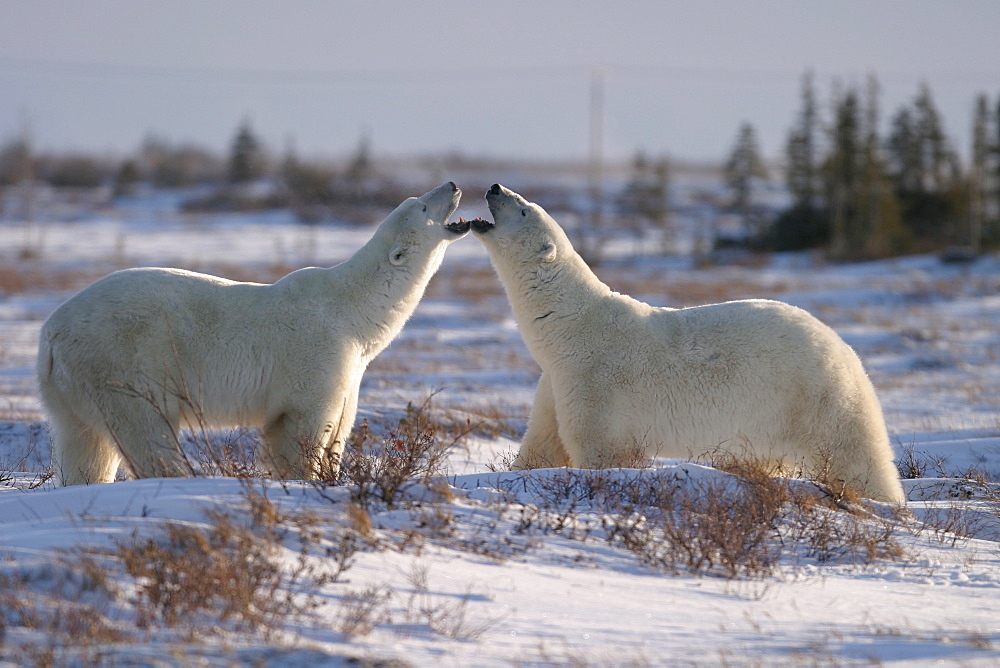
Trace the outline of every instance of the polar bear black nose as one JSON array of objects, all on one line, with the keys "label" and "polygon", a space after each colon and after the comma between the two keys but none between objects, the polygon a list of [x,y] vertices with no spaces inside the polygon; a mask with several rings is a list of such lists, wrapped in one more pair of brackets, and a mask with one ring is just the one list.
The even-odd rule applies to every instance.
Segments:
[{"label": "polar bear black nose", "polygon": [[501,192],[501,188],[500,184],[493,184],[491,188],[490,189],[489,193],[495,195],[499,195]]},{"label": "polar bear black nose", "polygon": [[458,188],[456,184],[452,181],[450,181],[448,182],[451,187],[453,191],[453,192],[458,190]]}]

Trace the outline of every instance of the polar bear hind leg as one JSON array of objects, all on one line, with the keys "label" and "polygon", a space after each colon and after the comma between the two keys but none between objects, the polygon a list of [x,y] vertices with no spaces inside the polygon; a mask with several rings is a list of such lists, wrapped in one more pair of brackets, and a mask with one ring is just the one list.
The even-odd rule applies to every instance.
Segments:
[{"label": "polar bear hind leg", "polygon": [[[121,454],[113,442],[109,433],[103,426],[78,415],[74,409],[78,405],[67,401],[54,383],[48,382],[50,366],[44,367],[45,373],[39,387],[49,414],[49,424],[52,460],[56,473],[64,485],[88,484],[114,481],[121,461]],[[49,360],[46,349],[42,347],[39,360],[43,364]]]},{"label": "polar bear hind leg", "polygon": [[72,485],[114,482],[121,461],[121,455],[107,433],[75,418],[63,412],[58,412],[53,409],[53,404],[49,402],[50,418],[50,428],[52,435],[52,455],[57,474],[64,485]]},{"label": "polar bear hind leg", "polygon": [[886,502],[902,503],[905,498],[893,460],[891,448],[885,430],[870,429],[863,417],[859,416],[845,421],[856,423],[847,428],[842,425],[836,441],[828,440],[818,448],[818,460],[816,466],[817,477],[833,488],[838,486],[851,488],[865,497]]},{"label": "polar bear hind leg", "polygon": [[179,441],[180,427],[180,418],[147,397],[124,392],[111,394],[103,403],[103,413],[107,416],[107,427],[125,460],[126,465],[137,478],[190,476],[192,470],[181,450]]},{"label": "polar bear hind leg", "polygon": [[831,487],[835,493],[848,487],[868,498],[886,502],[902,503],[905,498],[898,476],[888,435],[873,389],[862,384],[857,392],[844,398],[839,402],[811,402],[815,410],[797,413],[789,431],[790,455],[806,464],[806,473]]},{"label": "polar bear hind leg", "polygon": [[567,454],[559,435],[554,396],[549,378],[544,372],[539,380],[530,417],[520,450],[512,466],[514,470],[538,468],[562,467],[570,464]]}]

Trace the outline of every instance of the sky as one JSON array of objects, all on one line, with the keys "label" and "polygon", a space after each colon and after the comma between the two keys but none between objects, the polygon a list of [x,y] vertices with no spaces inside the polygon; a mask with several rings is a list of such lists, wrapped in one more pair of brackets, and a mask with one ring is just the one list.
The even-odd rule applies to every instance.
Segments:
[{"label": "sky", "polygon": [[37,149],[129,155],[149,135],[226,151],[240,123],[247,119],[272,152],[334,157],[351,154],[365,136],[378,156],[458,153],[471,157],[508,157],[538,160],[585,158],[591,147],[591,106],[595,81],[603,82],[602,150],[606,159],[627,158],[640,151],[651,157],[704,161],[724,161],[744,121],[754,125],[764,157],[778,158],[800,105],[802,74],[812,71],[825,112],[836,87],[864,86],[869,73],[878,77],[883,129],[901,106],[911,103],[923,81],[929,85],[955,148],[967,155],[975,96],[986,93],[995,109],[1000,93],[1000,2],[971,0],[941,2],[869,0],[715,0],[683,1],[505,0],[339,1],[189,0],[0,0],[0,143],[28,133]]}]

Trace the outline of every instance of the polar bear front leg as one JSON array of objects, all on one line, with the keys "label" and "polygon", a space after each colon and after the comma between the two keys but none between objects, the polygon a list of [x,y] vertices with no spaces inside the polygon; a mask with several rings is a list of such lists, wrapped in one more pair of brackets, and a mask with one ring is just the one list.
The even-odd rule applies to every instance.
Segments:
[{"label": "polar bear front leg", "polygon": [[569,461],[559,434],[555,403],[550,380],[547,374],[543,373],[539,380],[532,410],[519,454],[511,466],[514,470],[568,466]]},{"label": "polar bear front leg", "polygon": [[600,469],[635,466],[642,458],[645,441],[635,436],[631,429],[623,429],[616,423],[620,418],[606,386],[582,381],[573,386],[559,404],[560,426],[559,433],[571,466],[578,468],[595,470]]},{"label": "polar bear front leg", "polygon": [[288,408],[267,422],[262,429],[262,435],[268,450],[265,454],[265,459],[271,467],[271,474],[277,479],[315,479],[320,475],[337,476],[344,447],[352,429],[356,415],[360,382],[351,382],[332,386],[340,391],[326,401],[316,406]]}]

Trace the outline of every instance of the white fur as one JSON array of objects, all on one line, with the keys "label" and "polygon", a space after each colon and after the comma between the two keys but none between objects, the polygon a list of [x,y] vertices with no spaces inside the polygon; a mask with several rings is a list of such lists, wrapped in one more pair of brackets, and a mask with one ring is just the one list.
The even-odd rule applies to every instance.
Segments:
[{"label": "white fur", "polygon": [[56,310],[42,328],[37,367],[41,393],[54,435],[53,457],[64,485],[113,481],[121,461],[138,477],[180,476],[190,473],[177,443],[178,430],[186,426],[261,426],[267,452],[262,453],[274,476],[299,478],[312,477],[319,460],[336,467],[355,418],[360,382],[368,363],[397,336],[442,260],[447,245],[463,233],[443,227],[457,206],[461,192],[450,182],[418,198],[409,198],[393,211],[352,259],[329,269],[307,268],[295,271],[271,285],[243,283],[176,269],[134,269],[113,273],[79,293]]},{"label": "white fur", "polygon": [[697,457],[720,451],[744,452],[795,466],[827,466],[832,475],[872,498],[899,503],[903,498],[879,402],[857,355],[834,331],[803,310],[777,301],[747,300],[683,309],[656,308],[610,290],[588,269],[556,222],[540,207],[501,186],[494,186],[486,196],[496,227],[473,223],[507,292],[519,329],[542,371],[533,409],[515,467],[560,466],[599,468],[626,464],[638,447],[648,456]]}]

